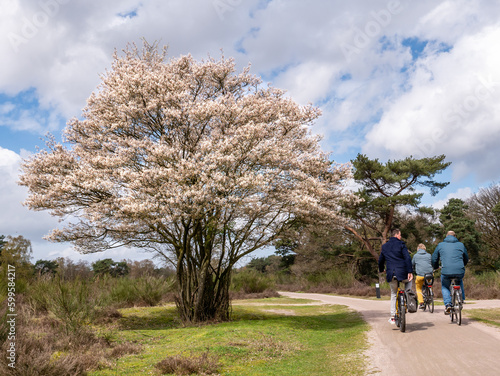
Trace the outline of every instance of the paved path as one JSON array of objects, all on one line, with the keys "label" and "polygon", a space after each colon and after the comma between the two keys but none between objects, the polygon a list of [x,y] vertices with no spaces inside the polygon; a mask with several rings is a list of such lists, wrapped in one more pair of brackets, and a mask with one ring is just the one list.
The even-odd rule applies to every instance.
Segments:
[{"label": "paved path", "polygon": [[[400,332],[396,326],[388,323],[390,304],[389,300],[370,300],[319,294],[280,292],[282,296],[318,300],[325,303],[346,305],[359,312],[371,326],[368,336],[371,346],[367,352],[370,362],[368,373],[383,376],[416,376],[451,375],[456,376],[463,375],[500,376],[500,329],[484,325],[463,317],[461,326],[451,322],[449,316],[444,315],[444,306],[436,305],[434,313],[420,311],[407,314],[407,324],[405,333]],[[468,301],[463,310],[478,308],[500,308],[500,300],[489,300],[485,301]]]}]

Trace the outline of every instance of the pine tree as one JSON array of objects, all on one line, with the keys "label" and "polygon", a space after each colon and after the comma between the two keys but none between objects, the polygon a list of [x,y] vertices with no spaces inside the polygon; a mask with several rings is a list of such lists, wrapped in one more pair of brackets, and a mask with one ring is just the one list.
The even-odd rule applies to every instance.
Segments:
[{"label": "pine tree", "polygon": [[451,198],[440,212],[439,218],[445,233],[451,230],[455,232],[457,239],[463,243],[467,250],[471,263],[476,266],[481,264],[480,255],[480,251],[482,246],[481,241],[481,234],[476,230],[474,220],[467,217],[466,213],[468,206],[463,200],[456,198]]},{"label": "pine tree", "polygon": [[356,194],[363,200],[359,203],[345,208],[345,213],[353,220],[344,227],[349,231],[362,243],[376,260],[379,255],[378,248],[388,240],[388,236],[394,221],[396,209],[400,207],[409,207],[418,208],[423,193],[415,193],[416,187],[424,187],[430,190],[431,195],[435,195],[443,188],[447,186],[449,182],[438,182],[433,179],[435,175],[440,173],[449,166],[452,162],[445,162],[445,155],[419,159],[411,157],[400,160],[389,161],[385,164],[376,159],[370,159],[366,155],[358,154],[356,159],[352,160],[355,181],[362,186]]}]

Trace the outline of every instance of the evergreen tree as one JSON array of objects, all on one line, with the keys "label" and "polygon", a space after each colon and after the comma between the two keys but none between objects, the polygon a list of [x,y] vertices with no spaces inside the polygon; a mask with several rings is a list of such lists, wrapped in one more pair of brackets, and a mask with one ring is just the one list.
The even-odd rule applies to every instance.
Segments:
[{"label": "evergreen tree", "polygon": [[101,260],[92,263],[92,268],[95,276],[105,275],[109,275],[113,277],[119,277],[124,276],[129,274],[129,268],[126,262],[122,261],[120,262],[116,262],[109,258]]},{"label": "evergreen tree", "polygon": [[426,245],[428,251],[432,253],[439,242],[442,241],[442,228],[438,221],[438,211],[428,207],[423,206],[415,210],[407,210],[403,212],[397,212],[394,219],[393,227],[401,229],[402,238],[403,238],[409,250],[413,253],[417,250],[418,244],[422,243]]},{"label": "evergreen tree", "polygon": [[444,162],[445,155],[419,159],[409,157],[402,160],[389,161],[385,164],[376,159],[370,159],[366,155],[358,154],[356,159],[352,160],[355,181],[362,186],[356,194],[363,200],[355,205],[346,206],[345,214],[352,219],[351,223],[345,225],[345,229],[351,232],[366,248],[374,258],[378,259],[380,246],[388,240],[388,235],[393,224],[397,208],[406,207],[418,208],[423,193],[415,193],[416,187],[424,187],[430,190],[431,195],[437,194],[439,190],[447,186],[449,182],[438,182],[433,178],[449,166],[451,162]]},{"label": "evergreen tree", "polygon": [[480,252],[481,250],[481,234],[476,230],[474,220],[467,217],[466,213],[468,206],[463,200],[456,198],[452,198],[447,203],[440,211],[439,219],[443,227],[443,232],[445,233],[451,230],[455,232],[457,239],[464,244],[468,252],[471,263],[476,266],[481,264]]},{"label": "evergreen tree", "polygon": [[34,269],[37,274],[42,275],[49,274],[53,276],[57,273],[58,266],[59,266],[57,261],[47,260],[37,260],[34,266]]}]

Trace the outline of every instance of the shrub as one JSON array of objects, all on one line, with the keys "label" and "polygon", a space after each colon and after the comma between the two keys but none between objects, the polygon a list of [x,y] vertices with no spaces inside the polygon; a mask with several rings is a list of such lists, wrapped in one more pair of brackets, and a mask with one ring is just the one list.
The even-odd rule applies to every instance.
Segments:
[{"label": "shrub", "polygon": [[320,273],[311,273],[307,275],[307,280],[314,285],[318,285],[323,284],[329,285],[335,288],[346,288],[354,286],[358,283],[355,278],[354,274],[346,270],[332,268],[330,270]]},{"label": "shrub", "polygon": [[274,288],[274,283],[271,277],[253,270],[244,270],[235,272],[232,278],[232,282],[231,289],[236,292],[242,291],[248,294],[253,293],[260,293]]},{"label": "shrub", "polygon": [[138,292],[135,288],[135,283],[133,279],[126,277],[115,279],[106,277],[101,279],[100,278],[100,283],[107,288],[107,294],[106,298],[109,304],[118,307],[124,307],[133,306],[140,300]]},{"label": "shrub", "polygon": [[[111,366],[110,358],[117,358],[126,354],[137,353],[141,351],[141,346],[128,342],[114,343],[101,334],[97,335],[95,331],[84,325],[75,318],[69,318],[68,312],[63,312],[62,307],[71,308],[75,307],[67,296],[72,293],[82,296],[92,296],[92,292],[81,285],[65,284],[59,284],[58,280],[54,279],[51,284],[49,280],[42,280],[40,285],[36,285],[39,292],[43,291],[39,286],[46,286],[44,303],[46,301],[49,314],[38,312],[33,309],[34,305],[28,306],[26,297],[21,294],[17,296],[16,305],[16,351],[15,368],[9,367],[10,361],[7,356],[0,357],[0,375],[38,376],[47,375],[55,376],[78,375],[86,375],[88,371]],[[1,305],[0,310],[0,315],[3,319],[0,323],[0,351],[4,354],[8,354],[7,350],[10,342],[7,338],[8,326],[6,320],[6,305]],[[104,311],[110,320],[121,316],[116,310],[108,309]],[[60,296],[51,301],[47,296],[58,292]],[[53,312],[57,304],[60,314],[58,318]],[[79,312],[77,316],[81,319],[88,316]],[[76,296],[75,302],[79,302]],[[65,299],[66,303],[62,304]]]},{"label": "shrub", "polygon": [[97,309],[101,304],[101,295],[98,288],[91,282],[79,279],[79,278],[70,281],[64,280],[58,276],[51,278],[48,276],[42,276],[35,281],[30,287],[28,297],[29,304],[35,312],[49,312],[61,322],[66,332],[65,333],[83,331],[95,316]]},{"label": "shrub", "polygon": [[113,347],[110,353],[110,356],[114,358],[118,358],[128,354],[135,354],[140,353],[142,349],[141,345],[133,343],[127,342],[123,343],[120,343]]},{"label": "shrub", "polygon": [[53,279],[51,275],[44,275],[40,276],[30,283],[26,296],[28,305],[29,304],[34,312],[48,312],[49,309],[48,292],[52,290]]},{"label": "shrub", "polygon": [[467,269],[464,280],[464,284],[466,299],[500,299],[500,271],[493,272],[491,271],[478,274],[474,274],[468,271]]},{"label": "shrub", "polygon": [[142,305],[154,306],[160,303],[167,295],[173,291],[174,281],[172,278],[166,278],[162,276],[143,276],[138,278],[124,277],[118,279],[110,278],[104,278],[100,280],[101,285],[109,291],[106,298],[109,304],[118,307],[143,306]]},{"label": "shrub", "polygon": [[55,289],[54,294],[49,297],[49,310],[58,318],[62,321],[67,331],[80,331],[91,322],[95,315],[97,306],[99,306],[98,298],[94,295],[89,282],[78,279],[72,282],[64,281],[59,278],[55,278]]},{"label": "shrub", "polygon": [[142,276],[144,277],[137,278],[135,282],[135,288],[137,292],[139,298],[146,304],[150,306],[154,306],[158,304],[162,299],[165,293],[172,291],[175,282],[171,279],[166,279],[162,277]]}]

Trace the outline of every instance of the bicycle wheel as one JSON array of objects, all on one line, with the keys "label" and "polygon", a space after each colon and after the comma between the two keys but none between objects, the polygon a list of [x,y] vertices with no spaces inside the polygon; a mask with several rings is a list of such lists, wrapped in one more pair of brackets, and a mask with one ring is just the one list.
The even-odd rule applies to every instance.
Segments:
[{"label": "bicycle wheel", "polygon": [[456,294],[455,300],[456,306],[454,307],[456,312],[456,317],[458,325],[460,326],[462,322],[462,314],[461,291],[459,290],[455,290],[455,296]]},{"label": "bicycle wheel", "polygon": [[394,317],[396,326],[399,328],[400,326],[400,311],[401,311],[399,298],[399,294],[397,295],[396,304],[396,312]]},{"label": "bicycle wheel", "polygon": [[454,308],[454,301],[455,297],[453,292],[452,296],[451,309],[450,316],[451,322],[454,322],[455,315]]},{"label": "bicycle wheel", "polygon": [[458,321],[458,317],[457,312],[458,311],[457,306],[457,290],[454,290],[454,288],[452,294],[451,311],[450,316],[451,322],[456,322]]},{"label": "bicycle wheel", "polygon": [[428,289],[429,295],[428,294],[429,304],[429,310],[432,314],[434,311],[434,301],[432,288],[429,287]]},{"label": "bicycle wheel", "polygon": [[400,330],[401,332],[405,332],[406,326],[406,309],[405,298],[404,294],[400,294],[398,298],[398,299],[400,302],[400,313],[399,311],[400,317]]},{"label": "bicycle wheel", "polygon": [[423,304],[423,311],[426,311],[426,309],[428,305],[428,291],[426,286],[424,286],[422,290]]}]

